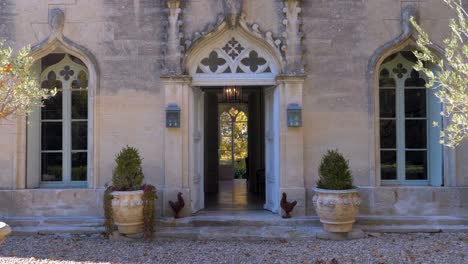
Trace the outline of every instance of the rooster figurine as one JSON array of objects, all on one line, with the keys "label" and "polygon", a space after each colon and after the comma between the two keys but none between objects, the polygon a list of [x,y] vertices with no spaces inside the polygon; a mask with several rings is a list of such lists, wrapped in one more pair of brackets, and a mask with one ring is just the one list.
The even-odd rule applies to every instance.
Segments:
[{"label": "rooster figurine", "polygon": [[174,218],[181,218],[181,216],[179,214],[179,213],[185,205],[184,198],[183,200],[182,194],[180,191],[177,196],[177,201],[175,202],[169,201],[169,203],[172,209],[175,213]]},{"label": "rooster figurine", "polygon": [[283,209],[285,213],[282,217],[285,218],[291,218],[291,216],[290,214],[294,208],[297,204],[297,201],[289,202],[287,200],[287,194],[284,192],[283,191],[282,198],[280,204],[281,208]]}]

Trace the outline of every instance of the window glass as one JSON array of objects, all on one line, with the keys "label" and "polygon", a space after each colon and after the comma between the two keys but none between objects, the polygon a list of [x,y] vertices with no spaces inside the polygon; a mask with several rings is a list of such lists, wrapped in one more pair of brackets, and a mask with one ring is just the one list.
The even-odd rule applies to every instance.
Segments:
[{"label": "window glass", "polygon": [[41,120],[41,181],[44,183],[53,183],[70,184],[75,181],[87,181],[87,175],[88,112],[88,79],[86,67],[79,59],[70,55],[57,53],[48,55],[42,59],[42,65],[41,84],[43,88],[58,90],[56,95],[44,100],[44,106],[41,110],[40,116]]},{"label": "window glass", "polygon": [[428,120],[427,116],[428,110],[428,91],[425,87],[426,82],[420,73],[413,69],[414,64],[417,60],[411,51],[402,51],[391,55],[384,61],[379,72],[379,79],[380,155],[381,179],[402,183],[408,183],[412,181],[423,181],[428,180],[427,164],[428,138]]},{"label": "window glass", "polygon": [[42,153],[41,169],[42,181],[50,182],[53,181],[62,181],[62,153]]}]

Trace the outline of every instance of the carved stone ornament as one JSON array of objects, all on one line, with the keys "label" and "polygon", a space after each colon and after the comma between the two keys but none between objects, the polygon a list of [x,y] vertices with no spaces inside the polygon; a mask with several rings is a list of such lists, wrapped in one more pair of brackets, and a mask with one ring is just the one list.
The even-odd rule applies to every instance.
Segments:
[{"label": "carved stone ornament", "polygon": [[166,48],[163,52],[164,61],[162,66],[163,74],[166,75],[178,75],[182,74],[181,63],[182,53],[184,49],[181,43],[183,38],[183,34],[181,31],[181,27],[183,23],[181,19],[181,0],[167,0],[168,12],[166,34],[165,39],[167,40],[167,44]]},{"label": "carved stone ornament", "polygon": [[239,21],[242,9],[243,0],[225,0],[223,1],[224,7],[224,12],[230,27],[233,28],[237,26]]},{"label": "carved stone ornament", "polygon": [[285,44],[283,47],[284,53],[285,51],[286,66],[283,72],[288,75],[304,75],[303,49],[302,42],[303,34],[301,31],[301,27],[302,21],[300,16],[301,10],[300,3],[301,5],[301,0],[284,0],[284,6],[283,10],[284,14],[283,26],[284,25],[283,37],[285,40]]},{"label": "carved stone ornament", "polygon": [[51,31],[51,35],[58,37],[63,35],[63,31],[65,19],[65,15],[63,11],[62,10],[58,8],[54,8],[49,11],[49,24]]},{"label": "carved stone ornament", "polygon": [[373,73],[377,63],[384,53],[386,51],[400,44],[405,42],[412,37],[414,33],[414,29],[409,18],[414,17],[418,19],[415,6],[411,5],[407,5],[401,12],[401,32],[396,38],[389,41],[382,46],[377,49],[372,56],[369,62],[367,72],[367,78],[369,81],[369,85],[372,85],[371,79],[373,78]]},{"label": "carved stone ornament", "polygon": [[268,73],[272,73],[270,63],[255,50],[245,47],[234,38],[232,38],[223,46],[215,49],[206,57],[201,60],[197,68],[196,73],[218,74],[225,73]]}]

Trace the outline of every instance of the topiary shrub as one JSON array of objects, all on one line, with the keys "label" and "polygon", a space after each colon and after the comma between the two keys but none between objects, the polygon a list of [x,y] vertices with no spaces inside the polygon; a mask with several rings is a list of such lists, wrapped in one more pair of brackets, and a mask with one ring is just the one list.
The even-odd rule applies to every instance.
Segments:
[{"label": "topiary shrub", "polygon": [[320,178],[317,183],[317,187],[322,189],[337,190],[345,190],[354,188],[353,181],[348,162],[338,150],[328,150],[326,154],[322,157],[319,168],[319,172]]},{"label": "topiary shrub", "polygon": [[116,155],[115,161],[117,165],[113,171],[113,175],[112,179],[114,190],[123,191],[128,191],[139,190],[141,187],[143,182],[144,176],[141,165],[142,160],[137,149],[132,147],[127,146],[121,150],[121,152]]},{"label": "topiary shrub", "polygon": [[143,204],[143,237],[147,240],[152,240],[154,235],[155,225],[155,200],[158,198],[156,194],[157,191],[155,187],[149,184],[142,185],[144,177],[141,166],[142,160],[137,149],[132,147],[127,146],[117,154],[115,159],[116,163],[112,178],[113,186],[109,186],[104,193],[104,215],[105,237],[109,238],[116,229],[113,218],[112,201],[113,197],[111,192],[118,191],[126,191],[143,190],[143,194],[142,198]]}]

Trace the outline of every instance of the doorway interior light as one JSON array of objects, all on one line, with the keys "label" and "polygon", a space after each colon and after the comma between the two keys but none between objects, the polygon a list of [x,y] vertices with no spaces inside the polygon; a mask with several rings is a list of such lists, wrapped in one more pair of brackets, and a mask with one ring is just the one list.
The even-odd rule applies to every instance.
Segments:
[{"label": "doorway interior light", "polygon": [[223,90],[223,100],[224,102],[233,103],[238,103],[242,102],[242,88],[237,86],[225,86]]}]

